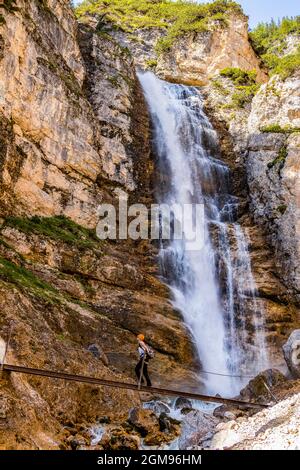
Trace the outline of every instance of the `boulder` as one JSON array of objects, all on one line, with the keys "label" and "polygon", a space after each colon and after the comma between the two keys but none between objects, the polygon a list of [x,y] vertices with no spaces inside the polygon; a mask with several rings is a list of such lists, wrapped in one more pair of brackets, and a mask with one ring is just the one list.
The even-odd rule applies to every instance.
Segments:
[{"label": "boulder", "polygon": [[164,412],[160,414],[159,419],[154,412],[148,409],[134,408],[130,411],[128,421],[134,428],[144,439],[144,444],[151,446],[160,446],[160,445],[174,440],[180,434],[180,422],[174,419],[173,419]]},{"label": "boulder", "polygon": [[161,413],[165,413],[169,414],[170,412],[170,407],[164,402],[154,400],[144,404],[145,409],[147,409],[152,410],[155,414],[159,416]]},{"label": "boulder", "polygon": [[295,378],[300,378],[300,328],[292,332],[287,341],[283,346],[283,351],[285,360],[290,371],[294,379]]},{"label": "boulder", "polygon": [[181,434],[179,438],[178,445],[180,450],[186,449],[190,447],[199,446],[202,448],[206,446],[205,442],[210,440],[212,438],[215,428],[219,422],[219,420],[213,416],[209,414],[203,412],[199,410],[193,410],[185,416],[181,424],[182,429]]},{"label": "boulder", "polygon": [[131,409],[129,413],[128,421],[144,438],[147,434],[159,431],[159,422],[157,417],[153,411],[136,407]]},{"label": "boulder", "polygon": [[269,369],[264,371],[259,374],[254,378],[250,380],[246,387],[242,389],[240,393],[239,398],[246,401],[256,401],[260,397],[265,399],[269,401],[273,397],[270,397],[270,393],[266,387],[266,384],[270,389],[275,386],[286,381],[286,377],[280,371],[276,369]]},{"label": "boulder", "polygon": [[163,432],[172,433],[176,435],[179,434],[180,426],[180,421],[177,420],[169,416],[165,413],[161,413],[159,417],[159,422],[160,430]]},{"label": "boulder", "polygon": [[72,435],[67,438],[67,442],[72,450],[76,450],[82,447],[89,445],[89,443],[87,439],[83,436],[79,434],[78,434],[75,436]]},{"label": "boulder", "polygon": [[[269,369],[262,372],[252,379],[249,382],[241,391],[237,398],[244,401],[248,401],[252,402],[259,401],[268,403],[274,400],[268,388],[272,391],[272,388],[288,380],[286,378],[278,369]],[[222,405],[214,410],[214,416],[225,421],[230,421],[242,416],[255,414],[258,410],[253,408],[248,408],[231,405]]]},{"label": "boulder", "polygon": [[180,397],[176,399],[174,407],[176,408],[174,409],[182,409],[186,408],[191,409],[193,408],[192,403],[191,401],[186,398]]},{"label": "boulder", "polygon": [[140,447],[140,440],[138,436],[134,434],[128,433],[122,426],[113,427],[107,430],[103,436],[100,442],[100,446],[105,450],[138,450]]}]

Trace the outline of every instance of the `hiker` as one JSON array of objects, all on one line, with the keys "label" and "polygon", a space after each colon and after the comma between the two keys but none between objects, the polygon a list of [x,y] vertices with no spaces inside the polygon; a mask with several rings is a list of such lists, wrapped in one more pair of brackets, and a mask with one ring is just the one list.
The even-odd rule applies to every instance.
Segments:
[{"label": "hiker", "polygon": [[152,387],[151,381],[148,374],[148,365],[149,361],[153,356],[154,354],[151,348],[144,342],[145,337],[142,333],[137,336],[138,344],[139,361],[135,368],[136,375],[139,383],[140,383],[140,379],[142,384],[146,381],[148,387]]}]

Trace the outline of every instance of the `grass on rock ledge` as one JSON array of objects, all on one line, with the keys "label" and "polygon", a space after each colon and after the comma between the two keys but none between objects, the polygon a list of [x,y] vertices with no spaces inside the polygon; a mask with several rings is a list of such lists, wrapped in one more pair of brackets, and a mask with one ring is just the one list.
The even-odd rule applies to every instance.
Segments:
[{"label": "grass on rock ledge", "polygon": [[300,128],[288,126],[282,127],[278,124],[270,124],[272,125],[265,126],[260,129],[261,132],[266,133],[277,133],[288,134],[300,132]]},{"label": "grass on rock ledge", "polygon": [[98,239],[94,230],[89,229],[77,224],[70,219],[64,216],[42,217],[35,216],[30,218],[16,217],[8,217],[5,221],[5,225],[8,226],[13,227],[27,234],[34,233],[46,236],[54,240],[60,241],[82,248],[99,249],[103,242]]},{"label": "grass on rock ledge", "polygon": [[176,39],[186,33],[193,32],[204,32],[213,29],[214,23],[220,25],[226,26],[228,16],[232,13],[243,14],[241,7],[238,3],[230,0],[216,0],[210,3],[199,4],[192,1],[184,0],[170,1],[172,0],[84,0],[76,10],[76,14],[78,18],[82,19],[85,14],[98,14],[100,19],[99,23],[105,30],[106,25],[112,24],[115,28],[128,32],[133,32],[139,29],[154,28],[162,28],[166,30],[166,36],[158,41],[157,46],[157,52],[162,53],[170,50]]},{"label": "grass on rock ledge", "polygon": [[49,284],[40,279],[34,274],[30,271],[22,266],[16,264],[0,256],[0,279],[15,285],[22,290],[30,291],[34,296],[53,303],[57,303],[59,300],[59,295],[58,291]]}]

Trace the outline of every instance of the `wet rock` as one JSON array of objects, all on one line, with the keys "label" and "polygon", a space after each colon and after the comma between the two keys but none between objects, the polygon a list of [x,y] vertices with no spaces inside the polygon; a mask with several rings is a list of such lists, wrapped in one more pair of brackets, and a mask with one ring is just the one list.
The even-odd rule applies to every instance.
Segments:
[{"label": "wet rock", "polygon": [[144,437],[144,444],[150,446],[158,446],[173,440],[180,434],[180,423],[172,418],[166,413],[161,413],[158,419],[153,411],[139,408],[135,408],[130,411],[128,421],[141,436]]},{"label": "wet rock", "polygon": [[176,399],[174,407],[176,408],[174,409],[181,409],[185,408],[192,409],[193,407],[191,401],[186,398],[180,397]]},{"label": "wet rock", "polygon": [[177,419],[172,418],[165,413],[161,413],[159,417],[159,423],[160,429],[162,432],[166,432],[176,434],[179,432],[180,425],[180,421],[176,420]]},{"label": "wet rock", "polygon": [[147,409],[152,410],[155,414],[159,416],[162,413],[170,413],[170,407],[165,403],[161,401],[157,401],[156,400],[149,402],[144,405],[145,409]]},{"label": "wet rock", "polygon": [[192,408],[182,408],[181,410],[181,414],[185,415],[195,410]]},{"label": "wet rock", "polygon": [[178,444],[180,449],[187,449],[188,447],[199,446],[199,445],[205,447],[205,442],[209,440],[212,436],[216,426],[219,422],[219,420],[213,416],[198,410],[194,410],[185,416],[181,424],[181,435]]},{"label": "wet rock", "polygon": [[287,341],[283,346],[283,351],[285,360],[289,369],[291,373],[294,378],[300,378],[300,329],[293,331],[289,337]]},{"label": "wet rock", "polygon": [[100,442],[100,446],[105,450],[138,450],[140,447],[140,438],[134,434],[130,434],[125,431],[123,427],[114,427],[106,431]]},{"label": "wet rock", "polygon": [[81,435],[79,434],[78,434],[74,436],[71,436],[66,440],[72,450],[76,450],[81,447],[89,444],[88,440]]},{"label": "wet rock", "polygon": [[220,419],[225,422],[230,421],[237,418],[237,417],[241,417],[247,414],[248,410],[244,409],[246,408],[240,409],[237,407],[226,405],[222,405],[214,410],[213,415],[214,416]]},{"label": "wet rock", "polygon": [[131,409],[129,415],[128,422],[133,425],[136,430],[143,436],[145,436],[150,433],[154,433],[160,430],[158,419],[154,412],[150,410],[140,408],[135,408]]},{"label": "wet rock", "polygon": [[111,422],[111,418],[108,416],[103,416],[101,417],[100,417],[97,419],[98,423],[103,424],[109,424]]},{"label": "wet rock", "polygon": [[235,420],[236,418],[237,417],[235,413],[228,411],[227,410],[224,414],[224,418],[225,418],[229,421]]}]

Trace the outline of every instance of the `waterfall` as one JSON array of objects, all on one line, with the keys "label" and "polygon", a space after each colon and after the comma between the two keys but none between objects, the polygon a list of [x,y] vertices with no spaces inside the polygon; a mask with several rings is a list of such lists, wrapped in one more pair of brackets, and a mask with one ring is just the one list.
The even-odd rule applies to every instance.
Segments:
[{"label": "waterfall", "polygon": [[266,362],[263,313],[256,299],[255,286],[251,270],[247,239],[237,221],[238,199],[230,194],[230,169],[219,159],[217,135],[204,112],[201,94],[197,88],[168,83],[158,79],[154,74],[147,72],[138,75],[150,110],[154,133],[154,143],[158,169],[157,196],[159,203],[172,204],[204,204],[204,244],[196,250],[187,250],[188,235],[182,240],[175,239],[161,245],[160,254],[161,271],[164,279],[171,289],[174,307],[180,311],[193,339],[203,370],[220,374],[216,375],[199,372],[207,392],[234,395],[247,380],[228,376],[241,375],[254,375],[264,367]]}]

